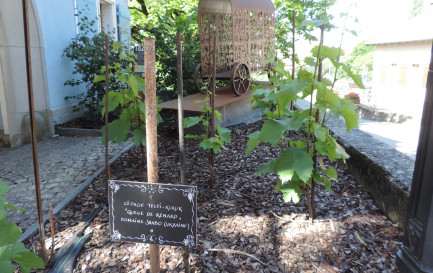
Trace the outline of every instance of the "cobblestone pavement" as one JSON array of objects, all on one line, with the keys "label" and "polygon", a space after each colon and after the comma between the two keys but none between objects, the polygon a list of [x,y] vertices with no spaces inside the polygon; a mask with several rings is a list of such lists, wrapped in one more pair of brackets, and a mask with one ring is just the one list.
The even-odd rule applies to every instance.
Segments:
[{"label": "cobblestone pavement", "polygon": [[[43,140],[38,142],[38,153],[42,200],[42,205],[44,209],[44,214],[48,213],[48,208],[51,203],[54,207],[61,201],[79,185],[104,165],[105,155],[105,146],[101,144],[101,137],[60,137]],[[37,213],[31,145],[26,145],[21,147],[0,152],[0,179],[9,184],[10,190],[6,195],[6,201],[27,211],[23,212],[9,210],[9,220],[15,222],[24,230],[33,223],[37,221]],[[112,144],[109,145],[109,157],[111,158],[132,142],[128,141],[120,145]]]}]

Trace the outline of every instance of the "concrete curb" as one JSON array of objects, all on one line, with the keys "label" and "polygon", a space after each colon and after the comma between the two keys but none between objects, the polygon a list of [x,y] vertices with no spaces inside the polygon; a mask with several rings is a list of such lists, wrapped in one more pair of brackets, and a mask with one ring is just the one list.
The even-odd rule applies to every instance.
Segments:
[{"label": "concrete curb", "polygon": [[101,130],[97,129],[88,129],[76,128],[56,127],[55,129],[55,133],[62,136],[88,136],[97,137],[102,136]]},{"label": "concrete curb", "polygon": [[[99,169],[90,177],[82,183],[62,201],[53,208],[53,214],[56,214],[69,205],[76,197],[79,194],[88,187],[89,184],[99,175],[105,170],[105,165]],[[25,232],[22,234],[18,240],[19,243],[33,236],[38,233],[39,223],[37,222],[27,228]],[[110,164],[114,163],[114,162],[133,147],[134,147],[134,143],[131,143],[115,155],[109,160]],[[43,219],[44,223],[49,220],[49,214],[44,214]]]}]

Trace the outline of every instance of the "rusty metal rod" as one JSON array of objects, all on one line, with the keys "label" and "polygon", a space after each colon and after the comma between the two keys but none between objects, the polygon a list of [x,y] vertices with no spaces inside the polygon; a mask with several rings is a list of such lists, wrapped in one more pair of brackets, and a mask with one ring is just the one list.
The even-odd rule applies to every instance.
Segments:
[{"label": "rusty metal rod", "polygon": [[[105,157],[106,175],[106,179],[107,191],[108,193],[108,182],[111,178],[110,169],[110,164],[108,154],[108,103],[109,95],[108,97],[109,89],[109,49],[108,36],[106,33],[105,38],[105,91],[105,114],[104,112],[105,120]],[[108,194],[107,193],[107,198],[108,198]]]},{"label": "rusty metal rod", "polygon": [[[293,10],[293,16],[292,18],[293,22],[292,39],[292,81],[295,77],[295,68],[296,62],[295,57],[296,59],[295,50],[295,42],[296,18],[296,12],[297,11]],[[293,110],[293,103],[291,103],[291,110]]]},{"label": "rusty metal rod", "polygon": [[37,136],[35,120],[34,100],[33,93],[32,70],[31,63],[31,59],[30,36],[29,28],[28,5],[27,0],[22,0],[23,15],[24,31],[25,51],[26,57],[26,68],[28,93],[29,111],[30,116],[31,136],[32,149],[33,165],[35,182],[35,186],[37,206],[39,227],[39,231],[41,247],[41,252],[42,258],[45,264],[47,264],[47,257],[45,245],[45,238],[42,203],[40,182],[39,171],[39,167],[37,145]]},{"label": "rusty metal rod", "polygon": [[[177,47],[177,69],[178,91],[178,125],[179,143],[180,165],[180,182],[182,185],[186,184],[185,177],[186,168],[185,163],[184,137],[184,126],[183,97],[183,91],[182,54],[182,36],[180,31],[178,31],[176,39]],[[185,272],[190,272],[189,251],[188,247],[182,247],[181,252],[183,258],[184,268]]]},{"label": "rusty metal rod", "polygon": [[[158,183],[158,158],[157,135],[157,115],[156,92],[156,79],[155,74],[156,70],[155,65],[155,40],[152,38],[144,38],[145,80],[145,94],[146,116],[146,133],[147,155],[147,163],[148,183]],[[150,269],[151,273],[160,273],[160,260],[159,245],[150,245]]]},{"label": "rusty metal rod", "polygon": [[55,227],[53,213],[53,208],[51,203],[49,206],[50,219],[51,227],[51,251],[49,260],[48,264],[51,265],[53,261],[54,256],[55,240],[54,242],[55,236]]}]

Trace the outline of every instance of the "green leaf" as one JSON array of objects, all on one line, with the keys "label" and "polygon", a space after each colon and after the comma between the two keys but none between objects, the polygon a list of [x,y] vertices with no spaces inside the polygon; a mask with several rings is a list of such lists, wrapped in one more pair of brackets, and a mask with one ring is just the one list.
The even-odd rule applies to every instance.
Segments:
[{"label": "green leaf", "polygon": [[347,154],[345,150],[342,146],[337,143],[336,144],[336,152],[340,157],[340,158],[344,159],[348,159],[350,158],[349,154]]},{"label": "green leaf", "polygon": [[259,135],[259,139],[262,141],[268,142],[273,146],[275,146],[278,142],[282,135],[285,131],[286,130],[284,126],[279,122],[276,120],[270,119],[272,120],[266,120],[263,126]]},{"label": "green leaf", "polygon": [[95,75],[94,78],[93,82],[96,83],[101,81],[105,81],[105,75]]},{"label": "green leaf", "polygon": [[122,51],[119,56],[119,59],[122,60],[128,60],[129,58],[126,53]]},{"label": "green leaf", "polygon": [[310,57],[306,57],[304,60],[304,62],[308,65],[312,67],[315,67],[316,63],[316,60],[314,58]]},{"label": "green leaf", "polygon": [[289,202],[291,201],[294,203],[298,203],[300,200],[302,192],[301,188],[300,188],[302,184],[299,180],[294,180],[282,185],[279,190],[283,194],[283,198],[285,202]]},{"label": "green leaf", "polygon": [[262,174],[273,173],[271,172],[275,171],[276,164],[276,160],[272,160],[262,164],[259,168],[259,169],[256,174],[253,175],[258,176]]},{"label": "green leaf", "polygon": [[328,21],[326,20],[305,20],[303,21],[302,21],[299,27],[308,26],[315,27],[319,27],[328,23]]},{"label": "green leaf", "polygon": [[[323,58],[327,58],[332,61],[333,60],[337,60],[339,57],[340,56],[344,55],[344,51],[339,48],[335,47],[322,46],[320,49],[320,58],[325,59]],[[317,58],[318,50],[319,47],[317,46],[312,49],[313,56]]]},{"label": "green leaf", "polygon": [[313,169],[313,161],[308,153],[304,150],[299,148],[289,147],[281,153],[281,155],[276,159],[275,168],[276,171],[283,183],[292,179],[295,172],[303,182],[307,182],[311,176]]},{"label": "green leaf", "polygon": [[336,149],[336,145],[335,141],[331,138],[327,137],[326,141],[321,141],[319,138],[319,140],[315,142],[315,148],[323,155],[327,156],[331,162],[335,161],[336,157],[337,159]]},{"label": "green leaf", "polygon": [[5,219],[0,219],[0,245],[5,245],[17,241],[20,236],[22,232],[21,230],[15,223],[11,222],[10,223]]},{"label": "green leaf", "polygon": [[[123,97],[121,92],[110,91],[108,94],[108,111],[109,113],[115,110],[118,106],[122,104],[123,100]],[[105,115],[105,101],[106,97],[105,96],[102,98],[101,105],[102,106],[101,113],[102,117],[106,116]]]},{"label": "green leaf", "polygon": [[[6,208],[14,210],[18,210],[22,212],[24,212],[27,210],[23,209],[22,209],[16,206],[10,204],[6,202],[4,202],[3,206]],[[1,202],[0,204],[1,206]]]},{"label": "green leaf", "polygon": [[215,113],[215,117],[220,121],[222,120],[222,116],[220,112],[218,110],[214,110],[216,111],[213,113]]},{"label": "green leaf", "polygon": [[260,131],[257,131],[253,133],[252,132],[249,136],[249,139],[247,143],[246,157],[247,156],[252,152],[252,150],[262,141],[259,139]]},{"label": "green leaf", "polygon": [[135,129],[133,132],[133,138],[135,146],[146,146],[146,132],[145,128],[140,128],[142,129]]},{"label": "green leaf", "polygon": [[116,41],[118,42],[113,43],[113,50],[118,50],[121,46],[121,41]]},{"label": "green leaf", "polygon": [[331,181],[326,177],[324,176],[322,177],[323,181],[323,182],[326,188],[329,192],[332,192],[332,185]]},{"label": "green leaf", "polygon": [[15,269],[15,266],[8,260],[0,260],[0,266],[1,272],[8,273],[13,273]]},{"label": "green leaf", "polygon": [[356,106],[352,103],[348,101],[344,100],[343,100],[341,105],[338,110],[342,115],[345,120],[347,132],[348,132],[353,128],[358,127],[358,120],[356,110]]},{"label": "green leaf", "polygon": [[218,125],[217,129],[221,140],[224,143],[230,143],[231,141],[231,132],[230,130],[226,128],[222,128]]},{"label": "green leaf", "polygon": [[314,124],[314,134],[316,138],[324,142],[325,142],[328,136],[329,129],[327,127],[323,127],[318,124]]},{"label": "green leaf", "polygon": [[324,169],[325,174],[329,176],[328,177],[335,181],[337,181],[338,175],[336,169],[333,167],[330,168],[325,170]]},{"label": "green leaf", "polygon": [[184,126],[185,128],[189,128],[200,123],[202,119],[202,117],[200,116],[197,116],[193,117],[189,117],[184,119]]},{"label": "green leaf", "polygon": [[[108,140],[114,143],[121,143],[127,139],[129,128],[129,124],[125,121],[121,119],[118,119],[108,124]],[[102,143],[105,144],[105,127],[104,125],[101,129],[102,133]]]},{"label": "green leaf", "polygon": [[29,273],[31,268],[36,269],[43,269],[45,268],[44,263],[41,258],[40,258],[35,254],[27,250],[26,252],[20,252],[20,257],[15,257],[14,260],[20,264],[20,268],[23,273]]},{"label": "green leaf", "polygon": [[10,189],[8,185],[4,182],[0,180],[0,196],[1,196],[7,193],[9,190]]},{"label": "green leaf", "polygon": [[296,101],[298,97],[297,96],[299,93],[304,91],[307,87],[311,86],[312,82],[310,79],[294,79],[294,80],[281,86],[279,91],[277,93],[277,98],[280,105],[284,108],[286,108],[289,102],[292,101]]}]

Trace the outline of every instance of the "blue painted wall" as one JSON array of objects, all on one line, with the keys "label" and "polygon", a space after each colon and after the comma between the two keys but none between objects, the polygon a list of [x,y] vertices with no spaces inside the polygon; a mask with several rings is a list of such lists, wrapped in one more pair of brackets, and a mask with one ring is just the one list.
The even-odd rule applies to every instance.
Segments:
[{"label": "blue painted wall", "polygon": [[[77,76],[72,74],[73,68],[73,64],[70,60],[63,56],[63,51],[77,34],[74,0],[35,0],[37,5],[42,32],[43,42],[45,55],[47,79],[49,94],[50,108],[62,107],[73,102],[66,101],[65,96],[77,95],[85,91],[85,86],[80,86],[74,87],[64,86],[64,82]],[[97,19],[97,0],[76,0],[78,11],[85,11],[81,16],[87,16],[90,20]],[[120,22],[125,29],[129,29],[129,11],[127,7],[127,0],[118,0],[119,8],[121,11]],[[123,41],[130,41],[130,30],[121,36]],[[79,17],[78,22],[81,22]]]}]

